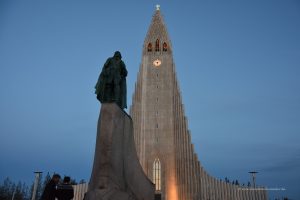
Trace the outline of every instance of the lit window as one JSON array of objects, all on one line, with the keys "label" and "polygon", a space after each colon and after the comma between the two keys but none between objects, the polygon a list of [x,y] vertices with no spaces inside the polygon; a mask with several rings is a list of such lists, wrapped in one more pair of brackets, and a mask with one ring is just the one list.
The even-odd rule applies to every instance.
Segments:
[{"label": "lit window", "polygon": [[158,158],[156,158],[153,164],[153,179],[155,186],[156,191],[160,191],[161,189],[161,164]]},{"label": "lit window", "polygon": [[159,39],[157,39],[155,45],[155,51],[159,51]]},{"label": "lit window", "polygon": [[167,43],[165,41],[163,44],[163,51],[167,51]]},{"label": "lit window", "polygon": [[147,48],[148,52],[151,52],[152,50],[152,45],[153,44],[149,43]]}]

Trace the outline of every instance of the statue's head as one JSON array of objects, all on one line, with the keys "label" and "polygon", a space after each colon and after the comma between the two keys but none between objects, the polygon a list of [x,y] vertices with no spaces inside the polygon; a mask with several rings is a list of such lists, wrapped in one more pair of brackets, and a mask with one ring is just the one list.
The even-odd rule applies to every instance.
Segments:
[{"label": "statue's head", "polygon": [[117,50],[114,54],[114,57],[121,59],[122,57],[120,52],[118,51]]}]

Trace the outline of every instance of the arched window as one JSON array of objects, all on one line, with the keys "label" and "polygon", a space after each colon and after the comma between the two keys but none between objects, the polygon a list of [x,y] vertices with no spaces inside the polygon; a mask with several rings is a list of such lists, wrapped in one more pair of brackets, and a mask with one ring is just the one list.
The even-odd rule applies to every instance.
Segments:
[{"label": "arched window", "polygon": [[153,44],[149,43],[147,48],[148,52],[151,52],[152,50],[152,45]]},{"label": "arched window", "polygon": [[167,51],[167,43],[165,41],[163,44],[163,51]]},{"label": "arched window", "polygon": [[159,51],[159,39],[157,39],[155,45],[155,51]]},{"label": "arched window", "polygon": [[156,191],[160,191],[161,189],[161,164],[159,159],[157,158],[156,158],[153,164],[153,183],[154,181]]}]

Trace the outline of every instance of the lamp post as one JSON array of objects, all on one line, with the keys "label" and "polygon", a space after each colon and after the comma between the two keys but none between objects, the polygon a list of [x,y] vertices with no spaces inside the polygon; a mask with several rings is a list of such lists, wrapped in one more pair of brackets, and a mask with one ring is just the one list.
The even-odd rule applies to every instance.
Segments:
[{"label": "lamp post", "polygon": [[253,171],[249,171],[251,172],[247,172],[251,174],[253,183],[253,186],[255,189],[256,185],[256,181],[255,183],[256,179],[256,174],[259,172]]},{"label": "lamp post", "polygon": [[13,192],[12,199],[13,200],[14,200],[17,188],[17,186],[16,186]]},{"label": "lamp post", "polygon": [[35,200],[36,198],[37,188],[39,183],[40,175],[43,173],[41,172],[38,171],[34,172],[35,174],[34,189],[33,187],[32,199],[30,200]]}]

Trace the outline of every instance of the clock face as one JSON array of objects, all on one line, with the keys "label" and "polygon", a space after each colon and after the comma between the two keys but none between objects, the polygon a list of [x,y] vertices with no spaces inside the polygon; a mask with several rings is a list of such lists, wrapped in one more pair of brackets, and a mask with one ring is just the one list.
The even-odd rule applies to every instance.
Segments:
[{"label": "clock face", "polygon": [[159,59],[155,59],[157,60],[154,60],[153,64],[156,68],[157,67],[161,65],[161,61]]}]

